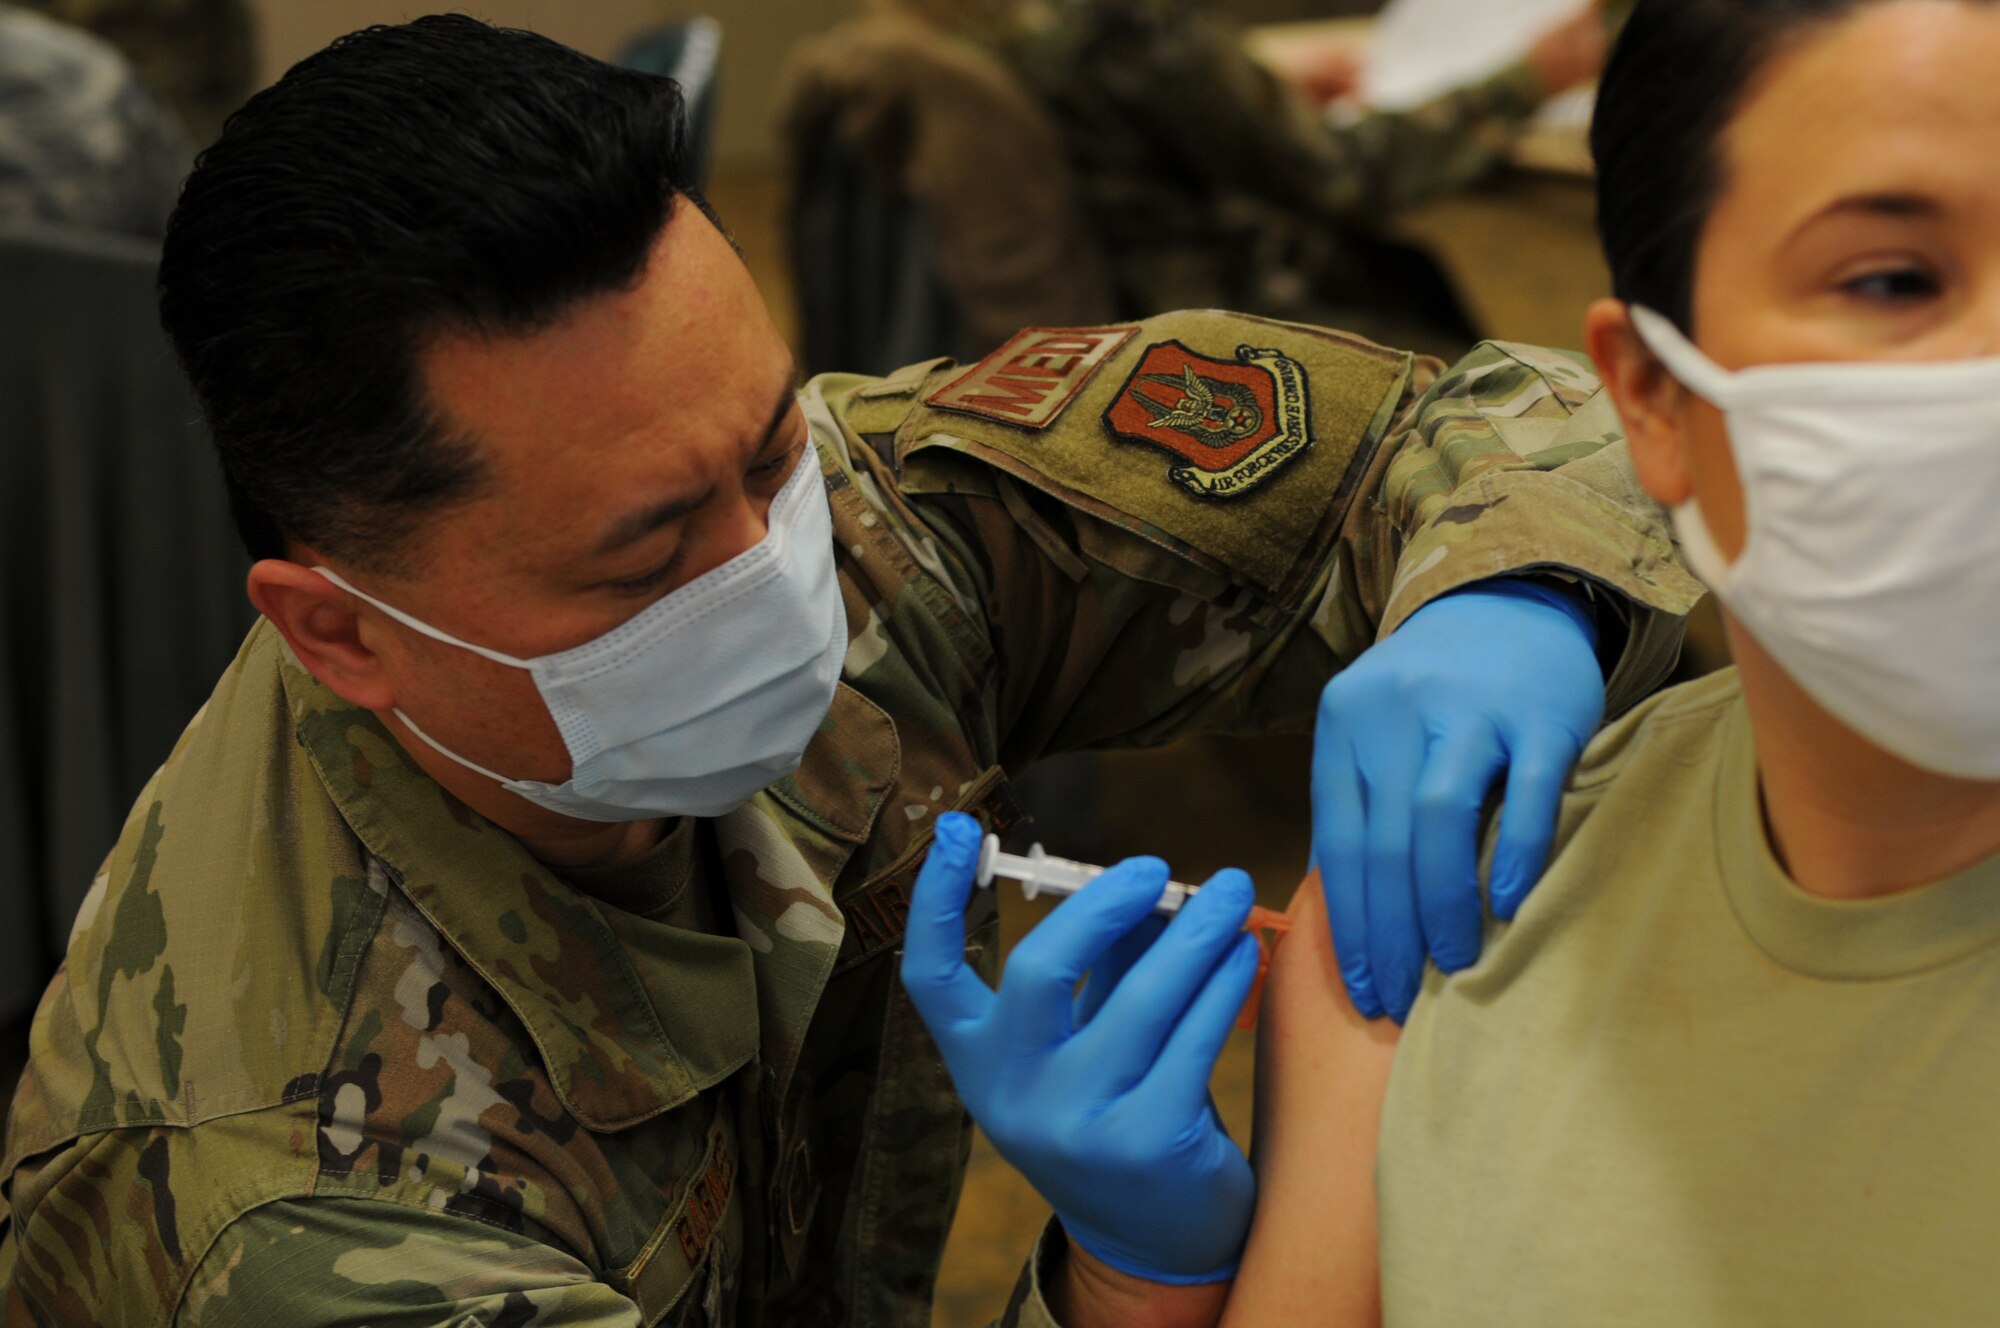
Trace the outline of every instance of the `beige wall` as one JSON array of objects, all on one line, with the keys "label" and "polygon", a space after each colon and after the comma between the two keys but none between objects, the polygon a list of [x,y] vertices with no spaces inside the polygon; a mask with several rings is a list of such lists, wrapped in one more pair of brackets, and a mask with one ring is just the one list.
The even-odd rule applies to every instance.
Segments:
[{"label": "beige wall", "polygon": [[456,0],[250,0],[258,18],[262,81],[270,82],[296,61],[344,33],[373,23],[401,21],[428,12],[459,10],[498,23],[539,31],[593,55],[609,58],[628,37],[653,25],[706,12],[722,22],[725,34],[718,128],[718,158],[730,165],[765,165],[775,158],[774,100],[786,54],[796,39],[825,29],[856,9],[856,0]]}]

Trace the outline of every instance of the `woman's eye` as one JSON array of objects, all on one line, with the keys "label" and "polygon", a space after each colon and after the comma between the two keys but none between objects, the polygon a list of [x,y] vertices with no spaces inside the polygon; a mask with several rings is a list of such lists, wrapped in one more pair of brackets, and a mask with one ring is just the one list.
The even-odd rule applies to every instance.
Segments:
[{"label": "woman's eye", "polygon": [[1934,275],[1924,268],[1901,267],[1867,272],[1842,282],[1841,289],[1853,295],[1873,301],[1902,302],[1926,298],[1939,293],[1939,285]]}]

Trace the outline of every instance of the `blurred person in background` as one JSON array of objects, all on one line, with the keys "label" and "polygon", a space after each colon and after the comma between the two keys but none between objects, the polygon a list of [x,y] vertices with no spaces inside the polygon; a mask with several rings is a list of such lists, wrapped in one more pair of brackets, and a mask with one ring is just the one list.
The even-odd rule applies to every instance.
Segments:
[{"label": "blurred person in background", "polygon": [[220,131],[223,119],[251,93],[256,69],[255,27],[248,0],[14,0],[16,4],[91,32],[120,50],[131,62],[143,84],[170,108],[195,146],[207,145]]},{"label": "blurred person in background", "polygon": [[126,59],[115,48],[83,31],[10,5],[0,5],[0,220],[39,223],[151,237],[161,234],[193,155],[185,135],[138,80]]},{"label": "blurred person in background", "polygon": [[1361,63],[1345,42],[1303,45],[1283,70],[1272,70],[1247,53],[1242,26],[1213,0],[875,0],[876,7],[915,13],[994,52],[1056,120],[1098,243],[1111,262],[1121,316],[1138,317],[1173,308],[1219,307],[1355,330],[1382,342],[1454,358],[1478,338],[1443,276],[1425,255],[1382,234],[1393,213],[1475,182],[1499,165],[1519,130],[1547,98],[1595,78],[1607,46],[1606,15],[1595,1],[1544,34],[1520,61],[1485,80],[1408,111],[1328,114],[1326,104],[1351,92]]}]

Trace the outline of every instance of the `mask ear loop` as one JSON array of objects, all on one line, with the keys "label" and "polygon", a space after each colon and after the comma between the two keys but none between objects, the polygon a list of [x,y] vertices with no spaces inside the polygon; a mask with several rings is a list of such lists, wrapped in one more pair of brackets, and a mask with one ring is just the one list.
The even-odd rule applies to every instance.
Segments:
[{"label": "mask ear loop", "polygon": [[1641,305],[1631,304],[1628,308],[1634,329],[1640,340],[1682,385],[1718,408],[1727,406],[1735,376],[1716,364],[1665,317]]},{"label": "mask ear loop", "polygon": [[1672,509],[1674,528],[1688,569],[1726,604],[1725,590],[1735,563],[1724,555],[1715,541],[1696,500],[1691,496],[1688,500]]},{"label": "mask ear loop", "polygon": [[511,791],[518,792],[523,781],[517,781],[482,766],[449,749],[426,733],[399,706],[391,711],[410,731],[439,754],[469,770],[485,777]]},{"label": "mask ear loop", "polygon": [[[1635,304],[1628,307],[1638,337],[1685,388],[1727,413],[1734,375],[1721,368],[1679,331],[1670,320],[1650,309]],[[1696,500],[1692,497],[1672,510],[1675,528],[1688,568],[1721,597],[1735,563],[1725,556],[1716,543]]]},{"label": "mask ear loop", "polygon": [[316,566],[311,569],[339,588],[366,602],[406,627],[430,638],[465,650],[498,663],[525,670],[533,670],[532,662],[489,648],[464,641],[440,630],[355,587],[337,573],[323,566]]},{"label": "mask ear loop", "polygon": [[[532,663],[504,653],[460,640],[355,587],[337,573],[323,566],[315,566],[313,570],[337,587],[366,602],[406,627],[430,638],[465,650],[498,663],[531,671]],[[469,770],[493,781],[510,791],[516,791],[521,783],[478,764],[449,749],[428,734],[399,707],[392,707],[392,714],[414,734],[439,754]]]}]

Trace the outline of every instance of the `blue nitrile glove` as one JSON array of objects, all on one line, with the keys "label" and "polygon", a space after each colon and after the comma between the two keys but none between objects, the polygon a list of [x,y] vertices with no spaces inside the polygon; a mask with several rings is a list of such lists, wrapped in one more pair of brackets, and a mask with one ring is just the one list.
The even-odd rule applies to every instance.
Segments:
[{"label": "blue nitrile glove", "polygon": [[[913,891],[901,975],[971,1114],[1001,1153],[1050,1202],[1071,1240],[1109,1266],[1137,1277],[1170,1284],[1214,1283],[1233,1276],[1250,1223],[1256,1187],[1247,1158],[1222,1128],[1208,1097],[1209,1078],[1258,969],[1258,944],[1242,930],[1255,896],[1247,875],[1219,873],[1161,930],[1148,921],[1169,877],[1165,863],[1146,857],[1119,863],[1062,904],[1015,947],[997,993],[964,963],[964,913],[982,835],[975,820],[947,813]],[[1076,988],[1088,972],[1094,979],[1081,995]]]},{"label": "blue nitrile glove", "polygon": [[1497,578],[1428,603],[1331,681],[1320,698],[1313,763],[1313,846],[1343,980],[1360,1014],[1404,1020],[1416,996],[1426,955],[1447,973],[1477,960],[1482,939],[1477,873],[1478,836],[1485,797],[1504,774],[1506,795],[1489,892],[1496,917],[1511,918],[1547,863],[1558,805],[1570,771],[1602,718],[1606,691],[1596,652],[1596,625],[1581,600],[1538,582]]}]

